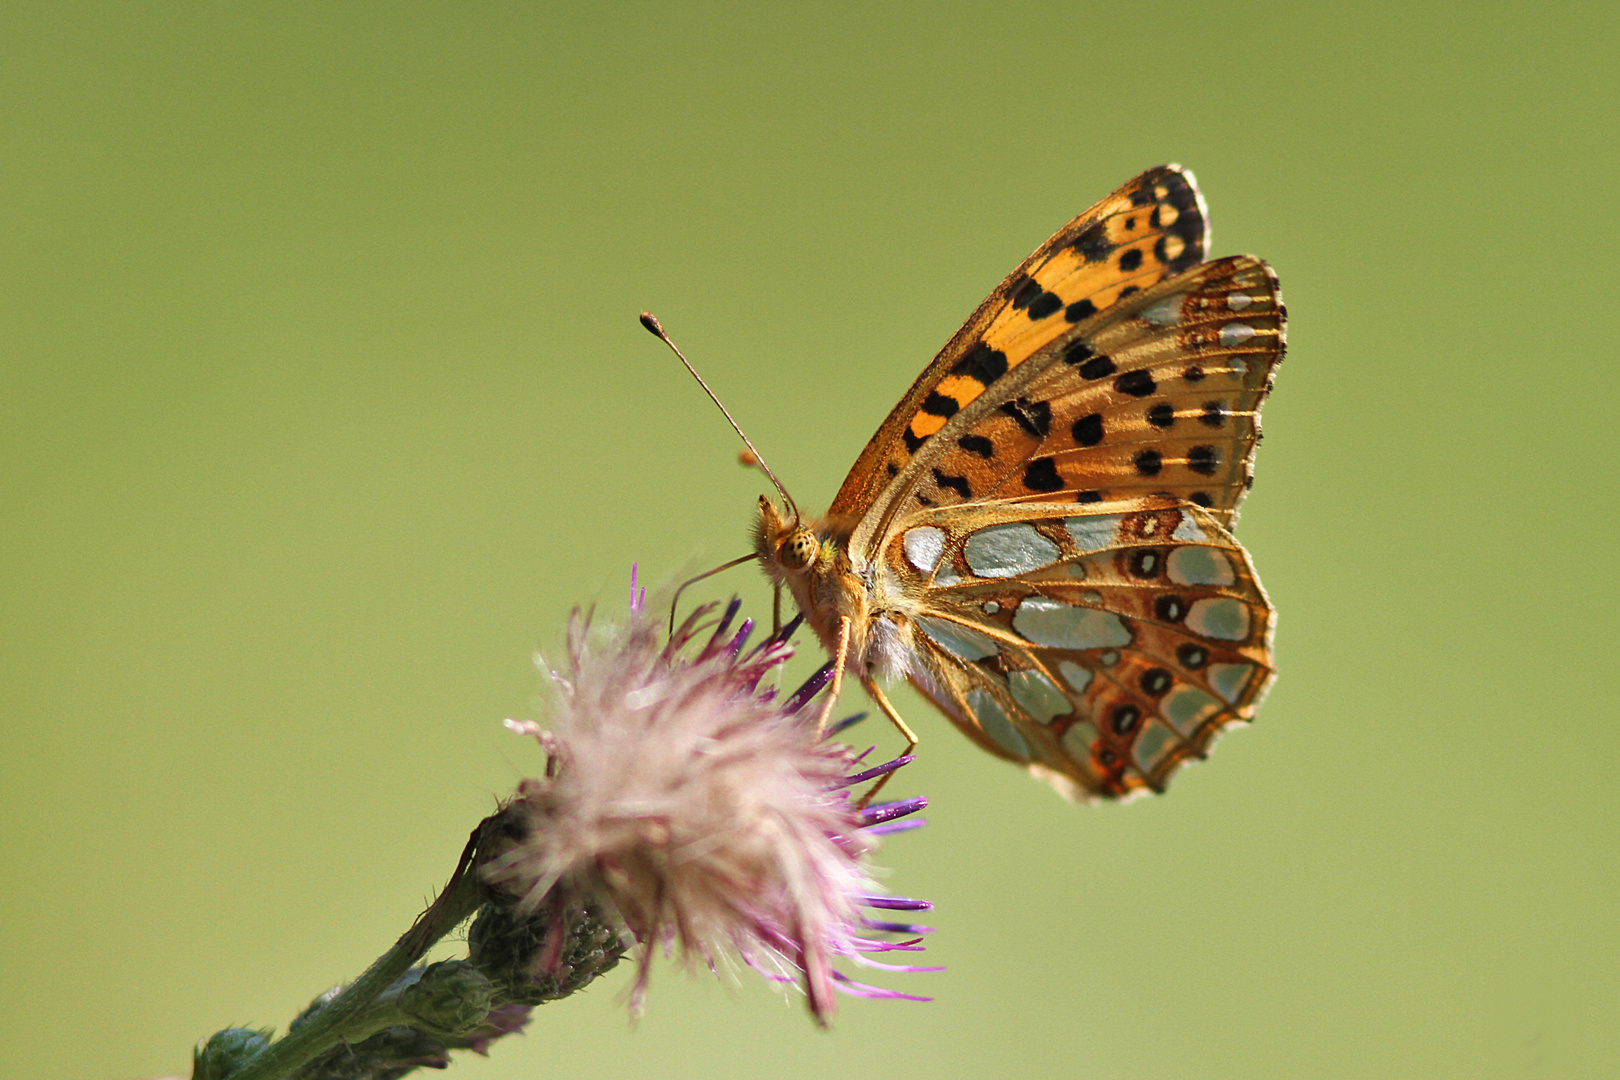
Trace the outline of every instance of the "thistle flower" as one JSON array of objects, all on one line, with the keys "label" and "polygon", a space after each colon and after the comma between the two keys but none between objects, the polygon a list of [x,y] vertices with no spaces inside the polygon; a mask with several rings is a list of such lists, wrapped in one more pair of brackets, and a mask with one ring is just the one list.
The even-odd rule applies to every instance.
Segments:
[{"label": "thistle flower", "polygon": [[592,904],[606,911],[640,947],[630,1007],[640,1013],[656,948],[713,969],[736,958],[775,981],[800,984],[818,1023],[834,1014],[836,989],[863,996],[928,1000],[855,982],[833,966],[836,958],[895,971],[932,970],[874,962],[863,953],[921,950],[916,937],[928,928],[871,919],[862,909],[927,910],[927,902],[878,895],[866,860],[878,835],[922,824],[898,820],[926,805],[922,798],[862,808],[851,798],[852,787],[903,767],[906,757],[861,771],[859,754],[817,733],[811,703],[830,677],[826,668],[786,699],[760,684],[792,654],[792,623],[747,651],[752,621],[732,629],[740,603],[733,601],[700,642],[717,605],[702,606],[666,639],[632,579],[630,618],[622,630],[594,633],[590,614],[573,614],[564,664],[545,669],[554,692],[551,728],[508,720],[508,727],[536,738],[548,756],[545,778],[522,781],[514,804],[527,828],[484,866],[485,880],[516,896],[518,912]]}]

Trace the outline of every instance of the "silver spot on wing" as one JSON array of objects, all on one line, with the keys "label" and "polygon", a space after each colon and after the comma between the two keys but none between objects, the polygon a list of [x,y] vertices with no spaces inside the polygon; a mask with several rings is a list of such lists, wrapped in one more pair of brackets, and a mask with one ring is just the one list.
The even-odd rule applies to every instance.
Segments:
[{"label": "silver spot on wing", "polygon": [[996,655],[999,647],[994,640],[963,625],[947,620],[929,616],[917,616],[914,621],[926,635],[942,648],[961,659],[967,661],[981,660]]},{"label": "silver spot on wing", "polygon": [[1195,601],[1189,609],[1184,624],[1195,633],[1207,638],[1235,641],[1245,640],[1249,636],[1250,626],[1250,614],[1248,606],[1238,599],[1225,597],[1215,597]]},{"label": "silver spot on wing", "polygon": [[1009,688],[1015,701],[1038,722],[1046,724],[1057,717],[1067,715],[1072,711],[1072,705],[1054,682],[1040,671],[1031,669],[1011,672],[1008,677]]},{"label": "silver spot on wing", "polygon": [[1076,546],[1082,553],[1103,550],[1115,544],[1122,518],[1118,515],[1101,515],[1090,517],[1065,518],[1064,525]]},{"label": "silver spot on wing", "polygon": [[903,538],[903,548],[906,558],[916,569],[925,574],[931,574],[937,566],[945,548],[945,533],[941,529],[931,526],[920,526],[908,530]]},{"label": "silver spot on wing", "polygon": [[963,554],[974,573],[984,577],[1004,578],[1038,569],[1057,561],[1061,554],[1058,547],[1027,523],[1010,523],[983,528],[969,536],[963,547]]},{"label": "silver spot on wing", "polygon": [[1235,584],[1236,576],[1230,561],[1222,550],[1205,546],[1187,546],[1174,549],[1168,556],[1166,571],[1170,579],[1177,584],[1229,586]]},{"label": "silver spot on wing", "polygon": [[1128,645],[1132,639],[1131,633],[1119,616],[1111,612],[1066,604],[1040,596],[1030,596],[1022,600],[1013,618],[1013,627],[1023,637],[1035,644],[1064,649],[1090,649]]},{"label": "silver spot on wing", "polygon": [[974,688],[965,695],[966,701],[979,721],[979,725],[991,739],[1010,753],[1026,761],[1031,757],[1028,745],[993,695],[981,688]]}]

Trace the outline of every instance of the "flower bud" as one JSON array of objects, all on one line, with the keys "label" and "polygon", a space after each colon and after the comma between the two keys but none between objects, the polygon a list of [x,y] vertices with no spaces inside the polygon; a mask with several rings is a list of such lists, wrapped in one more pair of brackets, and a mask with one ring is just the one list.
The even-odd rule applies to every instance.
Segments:
[{"label": "flower bud", "polygon": [[431,964],[422,969],[419,978],[401,991],[399,1001],[401,1010],[418,1021],[423,1028],[450,1034],[469,1032],[483,1022],[490,1012],[494,987],[490,980],[471,963],[464,960],[448,960]]},{"label": "flower bud", "polygon": [[193,1080],[225,1080],[245,1066],[250,1060],[270,1044],[274,1033],[272,1029],[227,1028],[217,1032],[194,1050]]}]

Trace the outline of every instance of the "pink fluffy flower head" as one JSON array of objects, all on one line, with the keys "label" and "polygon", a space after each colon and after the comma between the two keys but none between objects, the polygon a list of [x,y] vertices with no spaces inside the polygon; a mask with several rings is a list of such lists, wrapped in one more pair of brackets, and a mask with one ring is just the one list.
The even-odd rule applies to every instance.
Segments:
[{"label": "pink fluffy flower head", "polygon": [[564,664],[546,669],[553,691],[550,730],[508,720],[509,727],[537,738],[548,755],[546,777],[522,782],[514,805],[522,807],[527,833],[485,866],[486,879],[519,896],[519,908],[533,910],[555,889],[606,906],[640,946],[638,972],[630,994],[633,1012],[642,1007],[653,952],[659,947],[712,968],[735,957],[775,981],[801,984],[813,1016],[821,1023],[835,1011],[835,988],[868,997],[911,997],[854,982],[833,965],[838,958],[890,970],[927,970],[873,961],[862,953],[917,949],[924,927],[874,920],[864,909],[926,910],[927,902],[877,895],[866,860],[878,835],[922,823],[896,820],[925,806],[923,798],[860,808],[851,797],[851,787],[904,766],[906,757],[863,771],[851,748],[816,733],[812,701],[827,681],[826,669],[785,699],[760,684],[791,655],[792,624],[748,650],[749,620],[732,632],[736,601],[708,629],[716,604],[695,611],[667,640],[632,583],[631,616],[625,628],[597,633],[578,611],[571,620]]}]

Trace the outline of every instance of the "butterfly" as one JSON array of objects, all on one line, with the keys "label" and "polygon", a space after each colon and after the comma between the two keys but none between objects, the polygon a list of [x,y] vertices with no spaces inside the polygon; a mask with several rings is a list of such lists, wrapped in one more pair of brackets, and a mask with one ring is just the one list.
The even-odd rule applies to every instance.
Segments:
[{"label": "butterfly", "polygon": [[878,682],[905,676],[967,736],[991,754],[1022,764],[1073,799],[1120,798],[1163,789],[1179,765],[1203,757],[1224,728],[1251,718],[1272,680],[1274,611],[1231,527],[1252,480],[1259,411],[1285,347],[1285,311],[1272,269],[1251,255],[1204,261],[1209,240],[1205,206],[1190,170],[1170,165],[1147,170],[1061,228],[998,286],[930,363],[862,451],[824,517],[807,521],[778,482],[784,508],[761,496],[752,553],[772,581],[787,589],[834,661],[829,710],[847,670],[914,748],[917,740]]}]

